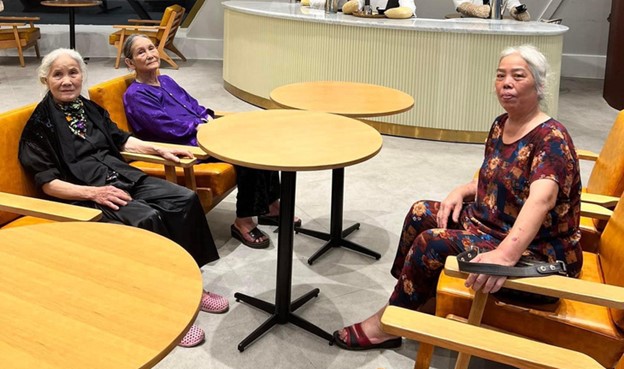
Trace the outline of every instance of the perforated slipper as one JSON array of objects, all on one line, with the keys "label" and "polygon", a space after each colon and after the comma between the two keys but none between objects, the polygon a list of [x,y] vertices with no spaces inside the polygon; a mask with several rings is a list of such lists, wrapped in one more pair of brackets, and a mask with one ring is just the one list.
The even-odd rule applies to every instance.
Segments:
[{"label": "perforated slipper", "polygon": [[[269,247],[270,241],[268,235],[267,235],[256,227],[247,233],[251,237],[252,241],[247,240],[243,235],[241,231],[233,224],[231,226],[231,235],[245,245],[252,248],[261,249]],[[266,240],[258,242],[258,240],[264,236]]]},{"label": "perforated slipper", "polygon": [[196,325],[192,325],[189,330],[177,346],[186,347],[193,347],[198,345],[203,342],[205,338],[205,334],[203,330]]},{"label": "perforated slipper", "polygon": [[206,312],[211,313],[219,314],[228,311],[229,307],[229,302],[226,297],[216,294],[209,292],[204,292],[202,297],[201,304],[201,310]]},{"label": "perforated slipper", "polygon": [[349,350],[359,351],[375,349],[387,349],[400,347],[402,343],[402,338],[399,337],[375,344],[372,344],[367,336],[365,335],[360,323],[357,323],[350,326],[343,328],[347,330],[347,334],[346,341],[341,340],[340,337],[339,331],[335,331],[333,335],[336,345],[344,349]]}]

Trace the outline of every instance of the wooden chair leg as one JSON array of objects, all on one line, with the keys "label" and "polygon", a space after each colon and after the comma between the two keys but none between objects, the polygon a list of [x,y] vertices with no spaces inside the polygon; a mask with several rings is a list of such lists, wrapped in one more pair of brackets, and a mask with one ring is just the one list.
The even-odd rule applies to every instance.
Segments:
[{"label": "wooden chair leg", "polygon": [[166,180],[171,182],[177,184],[177,177],[176,173],[175,166],[169,165],[165,165],[165,178]]},{"label": "wooden chair leg", "polygon": [[41,58],[40,51],[38,43],[38,41],[36,41],[34,45],[34,46],[36,53],[37,58],[39,59]]},{"label": "wooden chair leg", "polygon": [[[489,294],[480,292],[475,293],[468,319],[468,324],[480,326],[485,308],[486,304]],[[455,369],[467,369],[470,361],[471,356],[468,354],[459,352],[457,360],[455,367]]]},{"label": "wooden chair leg", "polygon": [[25,67],[25,63],[23,53],[22,46],[20,40],[19,34],[17,29],[14,25],[13,30],[14,38],[17,48],[18,55],[20,62],[21,67]]},{"label": "wooden chair leg", "polygon": [[184,168],[185,182],[185,186],[190,189],[194,191],[197,189],[195,175],[193,167],[187,167],[189,168]]},{"label": "wooden chair leg", "polygon": [[416,358],[415,362],[414,369],[429,369],[434,349],[434,345],[423,343],[419,343],[419,347]]},{"label": "wooden chair leg", "polygon": [[183,54],[182,54],[172,43],[165,47],[170,50],[178,56],[185,62],[187,61],[187,60]]},{"label": "wooden chair leg", "polygon": [[163,50],[161,50],[159,49],[161,60],[163,60],[167,62],[169,64],[175,69],[179,69],[179,67],[167,53]]},{"label": "wooden chair leg", "polygon": [[119,41],[114,45],[117,47],[117,52],[115,65],[115,69],[119,69],[120,60],[124,42],[125,40],[125,30],[122,29]]}]

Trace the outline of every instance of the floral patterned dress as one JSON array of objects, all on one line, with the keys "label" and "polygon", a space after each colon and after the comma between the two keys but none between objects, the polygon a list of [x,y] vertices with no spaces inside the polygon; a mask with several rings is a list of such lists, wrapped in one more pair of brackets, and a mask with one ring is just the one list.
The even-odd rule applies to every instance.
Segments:
[{"label": "floral patterned dress", "polygon": [[501,140],[508,114],[503,114],[494,121],[486,143],[483,163],[480,169],[476,199],[462,208],[459,224],[450,222],[447,229],[437,228],[436,216],[441,202],[431,201],[419,201],[413,204],[405,219],[399,245],[391,273],[398,280],[390,300],[390,304],[417,310],[426,300],[434,295],[437,282],[447,256],[461,254],[469,245],[488,250],[494,249],[507,236],[528,196],[531,182],[541,179],[550,179],[558,183],[558,193],[555,207],[548,212],[536,236],[525,252],[536,258],[551,262],[561,260],[565,262],[570,276],[577,276],[582,267],[582,254],[579,229],[581,184],[578,160],[571,137],[561,123],[553,119],[545,121],[516,142],[506,144]]}]

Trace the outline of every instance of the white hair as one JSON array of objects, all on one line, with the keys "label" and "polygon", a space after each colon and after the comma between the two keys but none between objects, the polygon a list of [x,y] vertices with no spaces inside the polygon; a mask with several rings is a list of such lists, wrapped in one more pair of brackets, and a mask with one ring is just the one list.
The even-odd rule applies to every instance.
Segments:
[{"label": "white hair", "polygon": [[527,63],[529,70],[535,81],[535,86],[539,101],[543,100],[547,94],[548,90],[547,80],[548,78],[550,68],[546,57],[533,45],[526,44],[521,46],[509,47],[501,52],[499,61],[508,56],[513,54],[517,54]]},{"label": "white hair", "polygon": [[83,78],[83,86],[87,76],[87,72],[86,65],[81,55],[76,51],[72,49],[59,48],[54,50],[45,56],[37,70],[38,77],[40,82],[47,88],[47,77],[50,71],[52,65],[60,56],[66,55],[70,57],[76,61],[78,65]]}]

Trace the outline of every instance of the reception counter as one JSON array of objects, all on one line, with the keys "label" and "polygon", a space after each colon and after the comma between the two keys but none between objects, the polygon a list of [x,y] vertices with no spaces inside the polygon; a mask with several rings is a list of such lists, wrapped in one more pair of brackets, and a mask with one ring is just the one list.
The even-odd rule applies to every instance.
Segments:
[{"label": "reception counter", "polygon": [[401,90],[413,96],[416,101],[412,110],[391,117],[375,118],[365,121],[384,134],[459,142],[483,142],[494,118],[502,112],[495,95],[493,85],[499,54],[506,46],[530,43],[536,46],[547,56],[552,69],[545,109],[552,117],[557,115],[563,36],[568,27],[537,22],[519,22],[511,20],[454,19],[444,20],[414,18],[401,20],[381,18],[359,18],[341,13],[329,14],[294,3],[243,1],[228,1],[223,3],[225,8],[223,77],[226,90],[249,103],[266,108],[274,107],[269,98],[271,90],[285,84],[305,81],[336,80],[377,84]]}]

